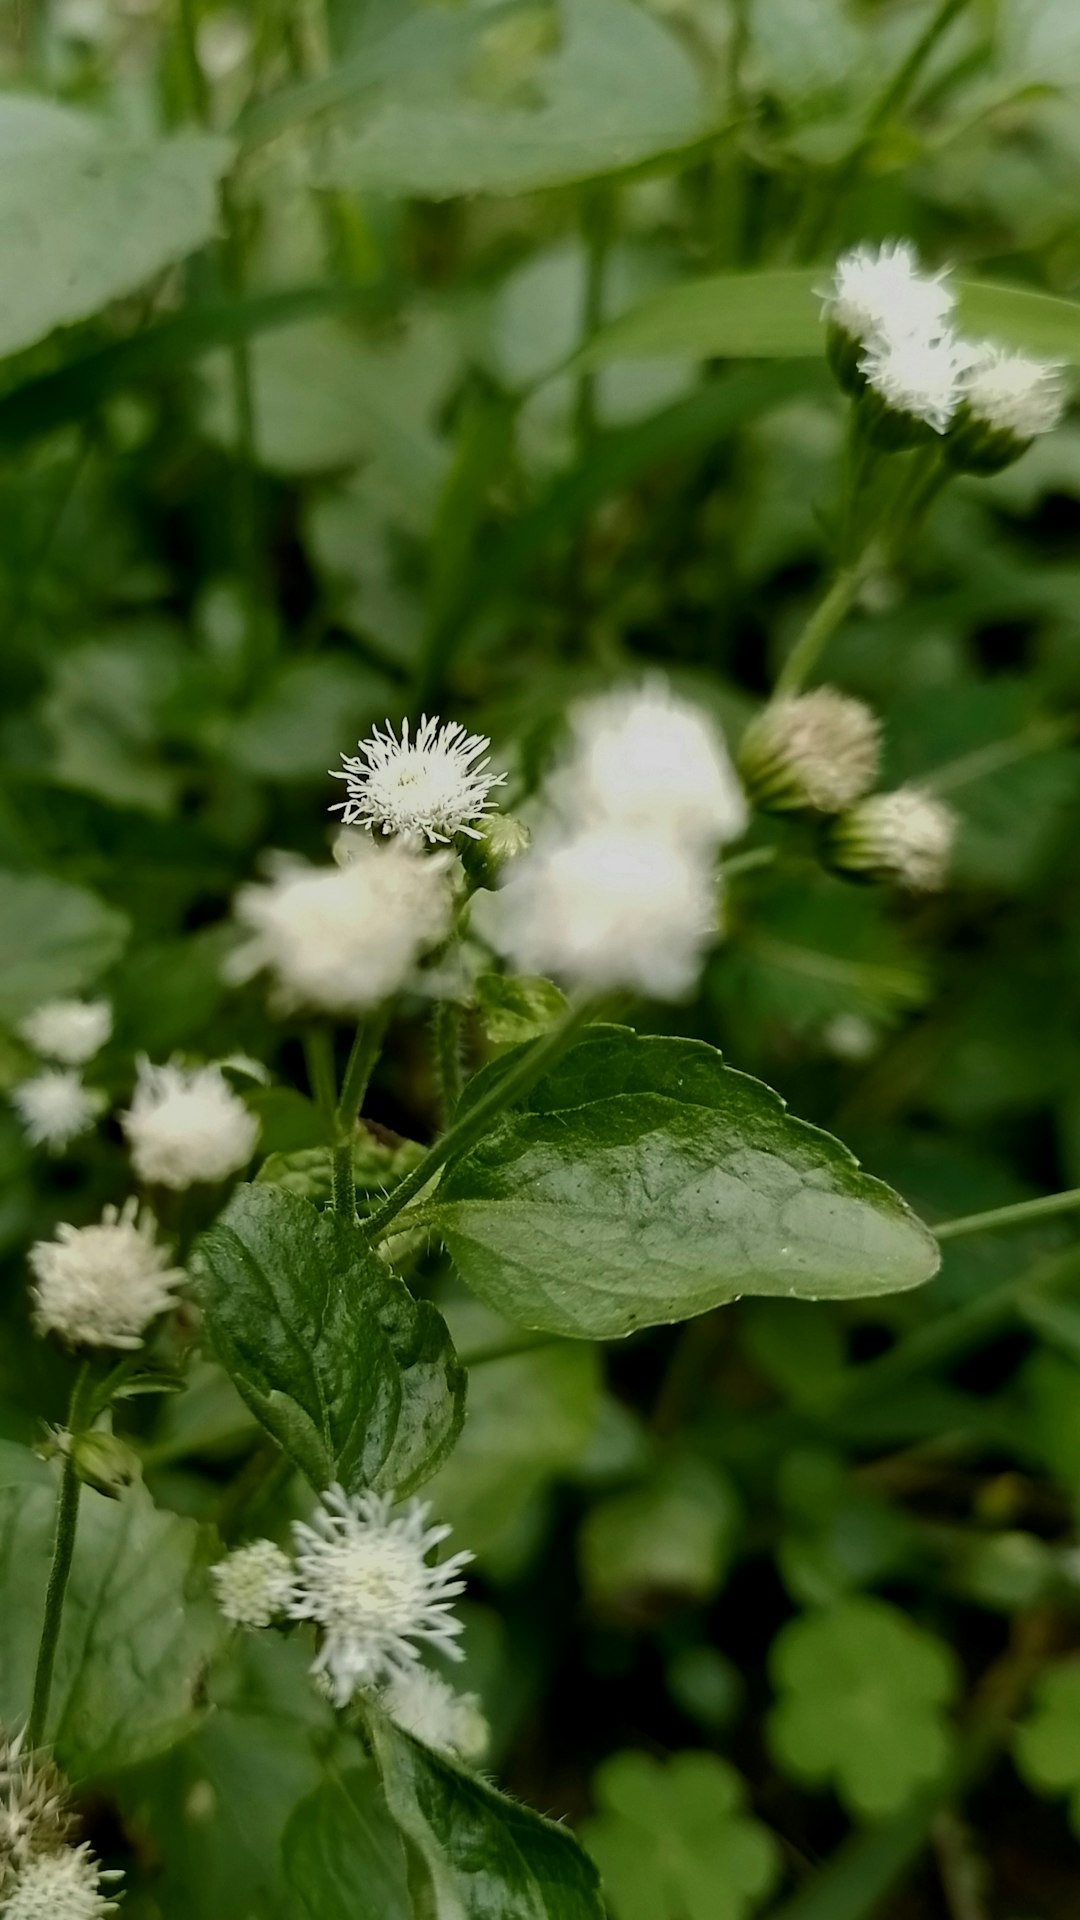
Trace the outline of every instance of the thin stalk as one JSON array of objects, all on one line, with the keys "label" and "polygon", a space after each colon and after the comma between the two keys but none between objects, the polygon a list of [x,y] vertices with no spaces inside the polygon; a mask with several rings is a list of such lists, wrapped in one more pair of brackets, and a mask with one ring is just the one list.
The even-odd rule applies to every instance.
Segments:
[{"label": "thin stalk", "polygon": [[580,1031],[598,1014],[596,1001],[572,1002],[558,1021],[488,1088],[486,1092],[432,1145],[416,1168],[401,1182],[384,1203],[364,1224],[371,1241],[386,1239],[390,1224],[415,1195],[422,1191],[450,1157],[466,1151],[484,1136],[496,1116],[534,1085],[544,1072],[560,1057]]},{"label": "thin stalk", "polygon": [[1074,1189],[958,1218],[941,1224],[931,1229],[939,1240],[949,1240],[980,1232],[1021,1225],[1080,1209],[1080,1189]]},{"label": "thin stalk", "polygon": [[333,1208],[353,1220],[356,1212],[354,1163],[353,1156],[355,1130],[361,1107],[373,1070],[381,1052],[388,1016],[385,1011],[378,1011],[359,1022],[347,1065],[335,1116],[335,1132],[332,1167]]},{"label": "thin stalk", "polygon": [[303,1035],[303,1044],[306,1069],[310,1090],[321,1115],[328,1122],[333,1119],[337,1098],[330,1031],[324,1026],[311,1026]]},{"label": "thin stalk", "polygon": [[45,1734],[65,1597],[74,1553],[81,1485],[74,1461],[71,1442],[84,1426],[93,1394],[89,1362],[83,1361],[73,1387],[68,1416],[69,1449],[64,1459],[57,1509],[56,1527],[27,1733],[27,1744],[31,1750],[42,1744]]},{"label": "thin stalk", "polygon": [[841,569],[801,632],[782,666],[775,685],[776,694],[790,695],[798,692],[815,666],[826,644],[853,605],[861,583],[861,571],[853,566]]},{"label": "thin stalk", "polygon": [[452,1124],[463,1088],[462,1043],[462,1007],[451,998],[437,1002],[432,1022],[435,1073],[439,1098],[441,1126],[444,1130]]}]

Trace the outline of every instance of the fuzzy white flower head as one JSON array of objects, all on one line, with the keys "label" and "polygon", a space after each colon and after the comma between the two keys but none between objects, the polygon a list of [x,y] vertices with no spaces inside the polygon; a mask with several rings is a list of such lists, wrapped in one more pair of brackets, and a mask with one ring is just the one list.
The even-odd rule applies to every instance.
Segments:
[{"label": "fuzzy white flower head", "polygon": [[947,330],[936,337],[890,330],[877,333],[870,341],[859,363],[868,385],[890,411],[923,423],[939,434],[945,432],[962,397],[965,371],[972,351]]},{"label": "fuzzy white flower head", "polygon": [[866,872],[912,891],[936,891],[944,885],[958,824],[954,811],[933,795],[918,788],[909,786],[867,797],[836,822],[834,843],[838,864],[847,870]]},{"label": "fuzzy white flower head", "polygon": [[77,1848],[64,1847],[57,1851],[37,1855],[18,1872],[14,1885],[3,1906],[3,1920],[100,1920],[101,1916],[117,1911],[117,1903],[106,1896],[105,1886],[123,1877],[117,1871],[103,1871],[86,1843]]},{"label": "fuzzy white flower head", "polygon": [[153,1319],[175,1306],[177,1290],[186,1278],[183,1268],[169,1266],[169,1253],[157,1242],[154,1217],[131,1197],[120,1210],[107,1205],[100,1223],[80,1228],[61,1222],[52,1240],[36,1242],[27,1258],[33,1277],[33,1320],[40,1333],[54,1332],[69,1345],[134,1349],[140,1345],[144,1331]]},{"label": "fuzzy white flower head", "polygon": [[718,730],[698,707],[673,695],[661,679],[579,703],[571,712],[573,743],[569,765],[549,781],[549,795],[565,816],[585,824],[606,824],[713,846],[736,839],[747,829],[748,813],[741,786]]},{"label": "fuzzy white flower head", "polygon": [[415,1739],[438,1752],[476,1764],[483,1758],[488,1745],[489,1729],[477,1696],[471,1693],[459,1693],[440,1676],[422,1665],[414,1664],[408,1668],[394,1673],[380,1695],[381,1704],[391,1719]]},{"label": "fuzzy white flower head", "polygon": [[120,1115],[137,1178],[147,1183],[182,1191],[196,1182],[217,1182],[240,1170],[251,1159],[261,1124],[230,1086],[217,1065],[186,1068],[174,1062],[155,1066],[143,1055],[137,1062],[137,1080],[130,1109]]},{"label": "fuzzy white flower head", "polygon": [[82,1065],[100,1051],[112,1032],[112,1008],[107,1000],[86,1002],[74,998],[44,1002],[19,1024],[19,1035],[41,1056],[68,1066]]},{"label": "fuzzy white flower head", "polygon": [[31,1078],[12,1087],[9,1096],[18,1114],[30,1144],[46,1146],[50,1152],[62,1152],[71,1141],[89,1129],[104,1105],[103,1096],[85,1087],[78,1072],[73,1069],[48,1068]]},{"label": "fuzzy white flower head", "polygon": [[0,1732],[0,1901],[8,1889],[17,1871],[38,1853],[52,1851],[64,1844],[71,1834],[73,1823],[66,1784],[49,1759],[27,1747],[25,1732],[12,1738]]},{"label": "fuzzy white flower head", "polygon": [[595,991],[626,989],[651,997],[676,999],[692,991],[717,922],[716,893],[710,864],[698,850],[662,837],[611,827],[590,827],[566,840],[543,837],[514,865],[498,894],[486,897],[474,915],[482,933],[523,973],[551,975]]},{"label": "fuzzy white flower head", "polygon": [[1067,392],[1062,364],[1040,361],[986,342],[977,347],[963,381],[963,397],[973,418],[993,430],[1023,442],[1052,431],[1059,425],[1065,409]]},{"label": "fuzzy white flower head", "polygon": [[942,329],[954,304],[954,296],[943,274],[927,275],[921,271],[916,251],[907,241],[891,241],[876,247],[861,245],[838,258],[831,286],[822,293],[825,317],[857,341],[867,341],[882,330],[897,336],[932,337]]},{"label": "fuzzy white flower head", "polygon": [[875,781],[880,755],[880,726],[875,714],[861,702],[825,686],[802,695],[781,697],[771,702],[748,728],[740,749],[740,767],[756,803],[765,808],[809,808],[828,813],[839,812],[863,795]]},{"label": "fuzzy white flower head", "polygon": [[313,1621],[322,1632],[313,1674],[324,1677],[334,1704],[344,1707],[359,1687],[376,1686],[418,1659],[418,1642],[429,1643],[455,1660],[464,1657],[455,1641],[463,1628],[452,1612],[451,1601],[465,1589],[459,1572],[474,1557],[465,1551],[433,1566],[427,1557],[452,1531],[448,1525],[427,1526],[428,1504],[415,1500],[395,1514],[391,1499],[370,1492],[347,1496],[339,1486],[325,1492],[311,1526],[295,1522],[296,1564],[288,1611],[294,1619]]},{"label": "fuzzy white flower head", "polygon": [[290,1598],[292,1578],[292,1564],[288,1556],[273,1542],[267,1539],[259,1539],[233,1551],[211,1569],[219,1606],[225,1618],[235,1624],[250,1627],[267,1627],[284,1611]]},{"label": "fuzzy white flower head", "polygon": [[253,937],[229,959],[227,972],[240,981],[264,969],[270,974],[275,1001],[283,1008],[304,1007],[339,1014],[358,1013],[387,999],[409,982],[423,951],[437,944],[449,929],[453,904],[448,855],[424,855],[403,840],[380,846],[365,838],[349,846],[347,863],[318,869],[282,856],[272,866],[268,882],[243,887],[236,900],[236,916]]},{"label": "fuzzy white flower head", "polygon": [[356,756],[342,755],[343,767],[333,774],[346,782],[347,799],[331,809],[342,813],[343,823],[447,843],[459,832],[478,840],[484,836],[475,824],[494,804],[489,796],[507,777],[489,772],[489,738],[470,734],[459,722],[440,723],[439,718],[425,716],[411,739],[408,719],[402,723],[400,741],[390,723],[359,743]]}]

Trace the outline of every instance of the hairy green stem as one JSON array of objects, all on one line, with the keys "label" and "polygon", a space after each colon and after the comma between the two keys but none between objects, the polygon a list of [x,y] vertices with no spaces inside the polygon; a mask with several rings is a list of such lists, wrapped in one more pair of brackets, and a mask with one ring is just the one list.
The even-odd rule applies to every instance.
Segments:
[{"label": "hairy green stem", "polygon": [[827,642],[853,605],[861,583],[861,573],[856,567],[845,567],[839,571],[827,592],[802,630],[786,659],[777,678],[775,689],[776,694],[790,695],[798,692],[815,666]]},{"label": "hairy green stem", "polygon": [[496,1116],[528,1090],[562,1054],[577,1035],[600,1011],[595,1000],[572,1002],[560,1019],[490,1086],[488,1090],[429,1149],[422,1160],[367,1220],[364,1228],[373,1242],[386,1238],[391,1223],[415,1195],[422,1191],[450,1157],[466,1151],[484,1136]]},{"label": "hairy green stem", "polygon": [[74,1554],[81,1484],[74,1462],[73,1443],[75,1436],[83,1430],[90,1408],[92,1385],[89,1362],[83,1361],[73,1387],[68,1416],[69,1447],[64,1459],[57,1508],[56,1526],[27,1732],[27,1742],[30,1749],[41,1745],[45,1737],[53,1676],[62,1620],[65,1596]]},{"label": "hairy green stem", "polygon": [[462,1009],[459,1003],[447,998],[436,1003],[432,1024],[435,1072],[439,1099],[441,1125],[444,1130],[452,1124],[463,1088],[462,1049]]},{"label": "hairy green stem", "polygon": [[306,1069],[310,1090],[321,1115],[328,1122],[332,1120],[336,1104],[336,1092],[331,1035],[327,1027],[318,1024],[304,1032],[303,1043]]},{"label": "hairy green stem", "polygon": [[332,1163],[333,1204],[336,1211],[353,1220],[356,1212],[354,1162],[353,1158],[356,1124],[372,1072],[380,1054],[389,1014],[381,1009],[358,1023],[335,1115],[335,1132]]},{"label": "hairy green stem", "polygon": [[958,1218],[941,1224],[931,1229],[939,1240],[948,1240],[975,1233],[1025,1224],[1080,1209],[1080,1189],[1073,1189]]}]

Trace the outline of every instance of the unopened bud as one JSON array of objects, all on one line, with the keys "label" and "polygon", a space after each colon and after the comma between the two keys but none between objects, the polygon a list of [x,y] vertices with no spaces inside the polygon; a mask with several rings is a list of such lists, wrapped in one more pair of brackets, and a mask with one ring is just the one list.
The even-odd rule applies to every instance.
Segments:
[{"label": "unopened bud", "polygon": [[832,864],[841,871],[891,883],[911,891],[935,891],[944,886],[958,821],[951,808],[930,794],[915,787],[906,787],[870,796],[839,816],[829,828],[826,844]]},{"label": "unopened bud", "polygon": [[801,695],[776,699],[752,721],[743,738],[738,757],[739,769],[752,802],[763,811],[811,810],[838,814],[868,792],[877,774],[880,752],[880,728],[876,716],[861,702],[826,687]]},{"label": "unopened bud", "polygon": [[977,349],[965,376],[963,398],[945,440],[945,453],[950,465],[958,470],[985,475],[1000,471],[1020,458],[1035,437],[1051,432],[1060,424],[1067,398],[1062,368],[1058,364],[1043,362],[986,344]]},{"label": "unopened bud", "polygon": [[122,1439],[110,1432],[95,1430],[73,1435],[70,1439],[70,1456],[80,1480],[108,1497],[116,1498],[141,1477],[139,1458]]}]

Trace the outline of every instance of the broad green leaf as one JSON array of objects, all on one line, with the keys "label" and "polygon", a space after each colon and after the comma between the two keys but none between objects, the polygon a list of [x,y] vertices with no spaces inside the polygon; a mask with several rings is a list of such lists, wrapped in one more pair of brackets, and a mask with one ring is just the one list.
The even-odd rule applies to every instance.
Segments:
[{"label": "broad green leaf", "polygon": [[578,1543],[585,1588],[592,1598],[608,1606],[633,1605],[645,1594],[658,1593],[702,1601],[712,1598],[722,1585],[738,1525],[738,1504],[727,1477],[698,1457],[689,1454],[665,1461],[647,1483],[594,1503],[584,1520]]},{"label": "broad green leaf", "polygon": [[[359,1211],[368,1211],[381,1201],[386,1192],[412,1171],[423,1157],[425,1149],[414,1141],[402,1140],[393,1146],[379,1139],[361,1124],[356,1133],[353,1154],[353,1166]],[[270,1153],[256,1175],[256,1184],[270,1184],[308,1200],[328,1203],[332,1194],[332,1156],[329,1147],[322,1146],[303,1150]]]},{"label": "broad green leaf", "polygon": [[56,328],[86,318],[211,239],[217,226],[217,184],[231,158],[231,142],[216,135],[188,132],[162,140],[127,140],[89,116],[23,95],[0,95],[0,256],[5,264],[0,297],[0,357],[23,349]]},{"label": "broad green leaf", "polygon": [[2,872],[0,880],[0,1020],[14,1023],[49,998],[76,993],[92,984],[120,955],[129,932],[128,920],[89,891],[45,875]]},{"label": "broad green leaf", "polygon": [[628,1751],[611,1756],[599,1769],[593,1786],[600,1811],[581,1830],[583,1844],[601,1869],[606,1897],[615,1920],[744,1920],[772,1888],[779,1874],[779,1853],[769,1830],[743,1810],[744,1787],[736,1771],[712,1752],[677,1753],[664,1765],[647,1753]]},{"label": "broad green leaf", "polygon": [[[720,274],[671,286],[604,328],[586,351],[587,364],[650,355],[690,354],[702,357],[795,357],[821,354],[825,343],[818,290],[828,283],[829,267]],[[1080,304],[1024,288],[957,279],[957,324],[968,335],[989,337],[1006,345],[1080,364]]]},{"label": "broad green leaf", "polygon": [[951,1738],[945,1710],[956,1689],[959,1674],[950,1648],[915,1625],[896,1608],[876,1598],[857,1597],[789,1622],[773,1644],[769,1664],[780,1695],[769,1724],[770,1741],[778,1760],[798,1778],[819,1786],[832,1781],[845,1804],[857,1815],[875,1819],[898,1810],[916,1790],[941,1777],[951,1755]]},{"label": "broad green leaf", "polygon": [[1030,1710],[1016,1732],[1014,1749],[1018,1766],[1026,1781],[1039,1792],[1050,1795],[1069,1794],[1069,1819],[1075,1833],[1080,1834],[1080,1658],[1074,1658],[1050,1667],[1037,1678]]},{"label": "broad green leaf", "polygon": [[630,0],[538,0],[532,4],[494,11],[482,7],[377,9],[376,26],[327,80],[262,104],[247,122],[251,135],[260,136],[285,120],[315,112],[333,115],[337,137],[324,162],[323,177],[332,184],[440,199],[466,193],[519,194],[625,169],[696,142],[708,133],[712,121],[693,60],[677,38]]},{"label": "broad green leaf", "polygon": [[313,1920],[356,1920],[368,1914],[381,1920],[413,1920],[414,1909],[409,1896],[402,1845],[377,1792],[377,1777],[370,1767],[364,1772],[328,1775],[316,1791],[297,1805],[283,1837],[283,1857],[286,1878],[300,1907]]},{"label": "broad green leaf", "polygon": [[238,719],[225,738],[228,755],[243,771],[276,782],[324,781],[342,747],[348,747],[377,718],[385,714],[394,697],[390,681],[379,672],[344,656],[290,659],[265,678],[252,705]]},{"label": "broad green leaf", "polygon": [[430,1303],[414,1301],[408,1290],[365,1245],[356,1227],[273,1185],[240,1187],[216,1222],[198,1242],[197,1269],[201,1276],[210,1338],[236,1385],[263,1424],[317,1489],[338,1480],[348,1487],[377,1487],[404,1494],[423,1482],[450,1450],[464,1417],[464,1379],[444,1322]]},{"label": "broad green leaf", "polygon": [[567,1829],[541,1818],[400,1732],[373,1704],[365,1712],[389,1810],[416,1861],[414,1871],[423,1877],[427,1905],[420,1908],[431,1920],[604,1920],[596,1872]]},{"label": "broad green leaf", "polygon": [[479,1019],[487,1042],[492,1049],[501,1051],[539,1037],[565,1011],[566,1001],[560,989],[548,980],[538,977],[504,975],[491,972],[478,975],[474,988]]},{"label": "broad green leaf", "polygon": [[[92,1778],[143,1762],[173,1745],[198,1725],[207,1668],[226,1631],[208,1591],[200,1531],[192,1521],[156,1509],[142,1486],[134,1486],[119,1499],[107,1499],[84,1487],[81,1497],[73,1568],[66,1598],[51,1701],[49,1734],[63,1768],[75,1779]],[[18,1726],[27,1713],[55,1528],[57,1475],[43,1466],[37,1484],[12,1485],[9,1473],[0,1496],[0,1717]]]},{"label": "broad green leaf", "polygon": [[[862,1172],[851,1154],[835,1138],[789,1115],[778,1096],[760,1083],[728,1068],[714,1048],[697,1041],[640,1037],[625,1028],[593,1028],[528,1096],[523,1109],[503,1115],[485,1141],[448,1167],[424,1219],[440,1231],[465,1282],[494,1308],[524,1326],[581,1337],[619,1337],[640,1327],[688,1318],[747,1293],[833,1299],[897,1291],[929,1280],[939,1264],[936,1242],[897,1194]],[[466,1098],[475,1098],[503,1066],[497,1062],[471,1083]]]}]

